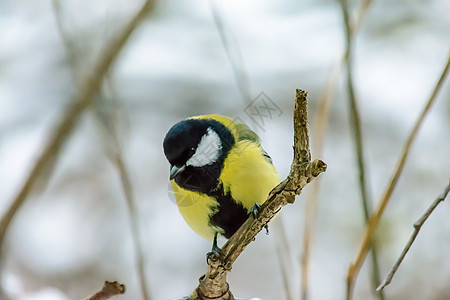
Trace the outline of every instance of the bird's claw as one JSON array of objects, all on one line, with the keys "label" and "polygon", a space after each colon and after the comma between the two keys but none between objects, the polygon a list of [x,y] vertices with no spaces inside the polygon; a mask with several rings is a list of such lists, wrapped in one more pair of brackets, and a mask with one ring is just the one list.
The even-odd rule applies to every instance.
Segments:
[{"label": "bird's claw", "polygon": [[255,203],[251,208],[250,210],[252,215],[253,215],[254,218],[257,218],[258,217],[261,205],[259,203]]},{"label": "bird's claw", "polygon": [[[255,203],[251,208],[250,210],[252,215],[255,219],[258,217],[260,210],[261,205],[259,203]],[[264,225],[266,235],[270,234],[269,233],[268,224]]]},{"label": "bird's claw", "polygon": [[224,261],[224,257],[223,253],[219,247],[213,247],[210,252],[209,251],[206,255],[207,264],[211,263],[209,262],[219,260],[223,265]]},{"label": "bird's claw", "polygon": [[207,260],[207,264],[211,263],[209,262],[219,260],[223,265],[224,261],[224,257],[223,253],[217,244],[217,234],[218,236],[217,232],[214,236],[212,248],[210,252],[208,252],[206,256]]}]

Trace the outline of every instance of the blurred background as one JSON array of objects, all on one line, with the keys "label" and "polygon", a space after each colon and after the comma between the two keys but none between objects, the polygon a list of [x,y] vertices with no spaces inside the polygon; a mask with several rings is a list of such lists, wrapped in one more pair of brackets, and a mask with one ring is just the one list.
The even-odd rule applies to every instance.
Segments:
[{"label": "blurred background", "polygon": [[[353,139],[350,127],[344,69],[338,67],[345,49],[345,34],[339,1],[182,1],[168,0],[159,2],[131,36],[106,77],[99,97],[83,115],[61,152],[45,187],[36,189],[14,217],[4,242],[1,260],[1,288],[10,299],[80,299],[98,290],[105,280],[117,280],[127,285],[127,293],[116,299],[141,299],[132,224],[118,169],[111,158],[117,141],[129,175],[137,212],[132,218],[138,228],[148,288],[152,299],[178,299],[191,293],[206,270],[205,255],[212,245],[194,233],[184,222],[170,194],[168,176],[169,167],[162,150],[162,141],[167,130],[179,120],[198,114],[219,113],[242,121],[258,133],[282,178],[288,174],[292,157],[292,114],[296,87],[309,92],[310,126],[314,123],[320,99],[335,87],[325,84],[333,77],[336,83],[327,124],[322,158],[329,166],[321,178],[317,216],[311,242],[309,299],[345,299],[345,273],[357,253],[364,225]],[[42,1],[2,0],[0,4],[0,198],[0,214],[4,214],[21,188],[42,150],[100,55],[105,44],[121,30],[143,2],[119,0],[79,1]],[[446,0],[414,0],[410,1],[373,1],[362,21],[354,42],[354,83],[361,115],[369,194],[373,207],[379,201],[408,135],[431,93],[447,61],[450,43],[450,2]],[[410,236],[414,223],[447,185],[450,173],[450,86],[447,80],[423,125],[377,232],[379,265],[382,278],[388,273]],[[277,229],[267,235],[261,233],[236,262],[228,278],[234,296],[245,298],[288,299],[278,256],[280,251],[287,262],[288,286],[293,299],[300,296],[300,263],[305,215],[305,202],[311,191],[307,187],[294,205],[287,206],[276,221],[284,227],[288,244],[281,244]],[[450,299],[450,204],[448,200],[440,205],[425,224],[393,281],[385,290],[386,299]],[[356,284],[355,299],[376,299],[370,281],[371,259],[367,259]],[[351,17],[357,16],[360,2],[351,1]],[[315,128],[311,128],[311,140],[317,139]]]}]

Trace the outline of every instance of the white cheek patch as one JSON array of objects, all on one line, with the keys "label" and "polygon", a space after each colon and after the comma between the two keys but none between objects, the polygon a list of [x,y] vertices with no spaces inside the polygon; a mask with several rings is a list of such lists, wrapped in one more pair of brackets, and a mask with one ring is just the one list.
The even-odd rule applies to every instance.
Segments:
[{"label": "white cheek patch", "polygon": [[222,145],[220,138],[216,132],[209,127],[206,134],[202,138],[193,156],[188,160],[186,164],[187,166],[200,167],[211,164],[216,162],[221,152]]}]

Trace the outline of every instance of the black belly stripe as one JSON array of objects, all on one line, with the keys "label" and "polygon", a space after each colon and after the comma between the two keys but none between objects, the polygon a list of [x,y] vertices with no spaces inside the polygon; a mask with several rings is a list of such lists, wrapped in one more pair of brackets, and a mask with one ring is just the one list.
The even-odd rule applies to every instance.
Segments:
[{"label": "black belly stripe", "polygon": [[228,239],[239,229],[241,225],[245,222],[249,215],[248,211],[239,203],[235,202],[229,193],[225,194],[221,185],[217,189],[210,193],[210,196],[214,197],[219,203],[218,210],[214,214],[210,216],[209,221],[211,225],[220,227],[224,231],[223,236]]}]

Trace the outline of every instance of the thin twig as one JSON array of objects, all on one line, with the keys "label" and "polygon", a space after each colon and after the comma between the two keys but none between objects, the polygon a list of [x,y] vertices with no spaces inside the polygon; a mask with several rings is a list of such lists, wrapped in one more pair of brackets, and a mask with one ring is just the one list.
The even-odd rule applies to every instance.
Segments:
[{"label": "thin twig", "polygon": [[450,190],[450,180],[449,183],[446,187],[443,193],[437,197],[437,198],[430,206],[427,210],[414,225],[414,230],[408,242],[405,246],[400,256],[390,272],[386,277],[382,283],[375,291],[380,292],[383,288],[390,284],[395,274],[399,267],[412,245],[418,235],[421,228],[425,222],[434,210],[440,203],[444,201],[448,194]]},{"label": "thin twig", "polygon": [[278,262],[280,267],[280,271],[282,278],[283,287],[286,295],[286,300],[293,300],[294,298],[292,295],[290,276],[288,275],[290,274],[286,264],[286,260],[290,258],[289,244],[287,238],[285,229],[283,223],[283,219],[280,215],[276,221],[271,223],[274,224],[270,227],[275,229],[276,247]]},{"label": "thin twig", "polygon": [[353,56],[352,52],[353,46],[353,36],[350,27],[350,23],[347,4],[346,0],[340,0],[344,18],[346,37],[346,65],[347,85],[350,113],[350,121],[356,148],[357,162],[359,174],[359,184],[363,206],[364,216],[367,223],[369,215],[369,207],[368,194],[366,184],[365,174],[363,140],[361,130],[361,123],[359,110],[353,83]]},{"label": "thin twig", "polygon": [[[99,120],[106,138],[105,145],[107,155],[110,160],[118,172],[126,201],[128,210],[128,214],[131,230],[131,235],[134,247],[135,255],[135,264],[137,271],[141,293],[144,300],[149,300],[150,296],[145,269],[145,259],[139,232],[139,217],[136,206],[136,202],[129,173],[125,164],[122,146],[117,131],[117,116],[114,112],[108,113],[100,107],[96,109],[97,120]],[[113,105],[117,105],[118,101],[113,97],[114,102]],[[112,88],[110,84],[111,94],[113,92]],[[114,108],[116,113],[117,108]]]},{"label": "thin twig", "polygon": [[63,22],[63,18],[61,17],[62,13],[62,9],[61,5],[60,0],[52,0],[53,15],[55,16],[56,25],[63,43],[65,50],[67,61],[72,78],[73,82],[76,84],[76,88],[80,87],[79,86],[79,79],[78,75],[76,55],[74,50],[75,46],[74,42],[70,39],[69,39],[65,33],[65,30]]},{"label": "thin twig", "polygon": [[[351,129],[355,143],[355,148],[358,170],[359,187],[363,210],[364,219],[367,225],[371,208],[367,189],[364,154],[363,141],[361,126],[360,115],[353,82],[353,31],[352,31],[347,0],[340,0],[344,23],[346,40],[346,49],[345,53],[346,61],[347,88],[349,104]],[[374,290],[381,283],[378,261],[378,257],[376,249],[376,241],[372,240],[370,245],[372,262],[372,283]],[[378,296],[380,299],[384,299],[384,294],[379,292]],[[350,298],[348,291],[347,293],[347,299]],[[351,291],[351,287],[347,289]]]},{"label": "thin twig", "polygon": [[[328,124],[329,116],[340,72],[346,62],[347,57],[345,51],[340,58],[330,70],[327,81],[325,84],[324,90],[319,100],[318,107],[314,119],[313,129],[314,131],[313,145],[312,149],[317,156],[321,157],[322,155],[326,129]],[[303,244],[301,258],[301,299],[308,300],[309,274],[309,266],[311,243],[315,222],[317,217],[318,195],[321,179],[319,176],[312,184],[306,203],[305,221],[303,239]],[[356,20],[352,29],[353,35],[358,31],[373,1],[371,0],[364,0],[360,6]]]},{"label": "thin twig", "polygon": [[139,281],[139,285],[143,300],[150,300],[150,293],[145,268],[145,258],[139,231],[139,215],[136,206],[136,202],[130,177],[127,167],[124,160],[123,148],[119,136],[117,129],[118,118],[117,114],[119,101],[115,95],[110,80],[107,80],[112,96],[112,106],[114,106],[113,111],[110,113],[100,107],[96,110],[97,114],[97,118],[102,126],[104,134],[107,140],[105,142],[107,156],[116,169],[119,174],[120,180],[127,205],[128,211],[128,218],[130,223],[131,233],[135,254],[135,264]]},{"label": "thin twig", "polygon": [[357,17],[355,18],[355,22],[352,23],[352,31],[355,35],[361,26],[363,21],[369,10],[373,2],[373,0],[363,0],[358,10]]},{"label": "thin twig", "polygon": [[295,195],[299,195],[304,187],[313,179],[326,170],[326,165],[323,161],[317,160],[311,162],[311,156],[309,148],[309,137],[307,125],[307,105],[306,92],[297,89],[294,113],[294,157],[288,177],[270,192],[268,198],[261,206],[257,218],[248,218],[238,230],[227,242],[221,249],[224,257],[223,263],[218,259],[211,259],[208,264],[208,269],[207,274],[200,279],[200,283],[197,289],[197,299],[232,299],[231,293],[226,282],[226,274],[231,269],[234,262],[244,250],[255,238],[257,234],[281,209],[284,206],[295,201]]},{"label": "thin twig", "polygon": [[[303,244],[302,251],[300,258],[301,266],[301,299],[306,300],[308,299],[309,276],[309,267],[311,243],[312,237],[314,230],[315,221],[317,217],[318,197],[321,179],[321,177],[319,177],[312,182],[306,201],[304,220]],[[317,156],[318,157],[322,157],[324,140],[332,102],[333,102],[336,82],[341,68],[341,63],[333,67],[326,84],[326,86],[319,101],[318,108],[314,117],[313,126],[314,134],[312,149]]]},{"label": "thin twig", "polygon": [[84,298],[83,300],[107,300],[117,295],[124,294],[126,290],[126,286],[123,284],[121,284],[116,281],[113,282],[105,281],[104,285],[101,290],[96,293],[88,298]]},{"label": "thin twig", "polygon": [[389,201],[393,191],[403,170],[407,158],[411,147],[416,138],[418,131],[422,124],[432,105],[435,101],[436,97],[442,86],[448,74],[450,63],[450,54],[447,59],[446,65],[436,85],[423,110],[419,116],[402,150],[402,152],[388,184],[375,210],[372,214],[366,227],[356,259],[349,267],[347,275],[347,285],[352,288],[348,291],[351,295],[352,293],[353,286],[360,269],[366,256],[375,231],[383,213]]},{"label": "thin twig", "polygon": [[54,126],[54,130],[40,155],[19,192],[7,210],[0,222],[0,253],[3,248],[4,240],[10,224],[19,209],[27,199],[31,191],[36,188],[37,183],[39,183],[39,190],[43,189],[51,175],[53,167],[56,163],[58,155],[76,126],[82,114],[90,105],[94,100],[97,93],[100,89],[105,76],[118,56],[121,50],[134,30],[153,6],[153,1],[149,0],[144,3],[142,7],[123,29],[105,46],[92,70],[91,74],[87,76],[80,89],[80,93],[74,98],[71,105],[67,110],[58,124]]},{"label": "thin twig", "polygon": [[217,8],[214,0],[210,0],[209,3],[212,14],[216,27],[221,39],[222,44],[224,48],[232,68],[236,83],[243,99],[245,104],[249,105],[252,99],[251,96],[249,82],[245,69],[242,56],[239,47],[230,30],[227,31],[223,23],[223,21]]},{"label": "thin twig", "polygon": [[135,202],[133,190],[132,190],[130,178],[121,154],[117,153],[115,157],[111,157],[111,160],[116,167],[119,173],[122,186],[127,202],[129,217],[131,226],[131,230],[132,238],[135,250],[136,263],[135,264],[137,269],[141,293],[144,300],[150,300],[150,294],[147,282],[147,278],[145,270],[145,266],[144,255],[141,242],[139,233],[138,216],[136,207]]}]

